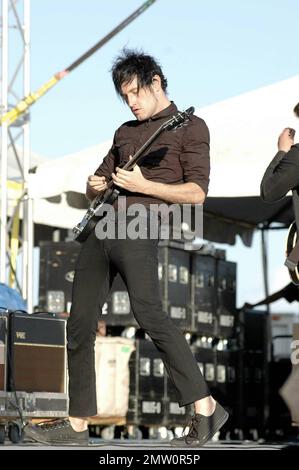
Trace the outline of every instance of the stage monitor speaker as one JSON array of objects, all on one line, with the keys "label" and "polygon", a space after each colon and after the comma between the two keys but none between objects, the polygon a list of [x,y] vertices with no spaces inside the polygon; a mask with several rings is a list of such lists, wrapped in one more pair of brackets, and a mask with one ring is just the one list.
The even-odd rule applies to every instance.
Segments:
[{"label": "stage monitor speaker", "polygon": [[66,321],[63,319],[54,318],[46,314],[34,315],[14,313],[10,314],[9,329],[9,344],[10,360],[8,361],[9,371],[9,389],[28,392],[43,392],[66,393]]},{"label": "stage monitor speaker", "polygon": [[216,258],[198,253],[193,253],[191,259],[191,302],[193,325],[193,330],[199,335],[217,336],[218,330],[218,324],[216,312],[216,301],[217,297],[216,284]]}]

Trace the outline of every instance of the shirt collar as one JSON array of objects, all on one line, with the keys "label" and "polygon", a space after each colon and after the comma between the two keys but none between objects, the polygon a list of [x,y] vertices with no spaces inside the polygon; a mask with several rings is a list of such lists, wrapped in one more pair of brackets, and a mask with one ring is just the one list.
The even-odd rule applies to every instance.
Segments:
[{"label": "shirt collar", "polygon": [[176,113],[177,113],[178,110],[176,105],[175,105],[173,101],[171,101],[171,103],[169,106],[158,113],[149,118],[148,121],[161,119],[162,118],[167,117]]}]

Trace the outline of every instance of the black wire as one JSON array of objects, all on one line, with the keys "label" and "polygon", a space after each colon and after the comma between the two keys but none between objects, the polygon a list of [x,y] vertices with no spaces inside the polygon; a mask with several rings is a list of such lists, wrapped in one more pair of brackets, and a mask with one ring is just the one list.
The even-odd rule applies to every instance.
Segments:
[{"label": "black wire", "polygon": [[128,17],[103,38],[85,53],[82,55],[75,61],[65,69],[66,72],[70,72],[80,65],[83,62],[93,54],[113,37],[130,23],[142,13],[150,6],[156,1],[154,0],[148,0],[143,4],[135,11]]},{"label": "black wire", "polygon": [[13,346],[12,339],[12,332],[11,317],[16,313],[28,313],[23,310],[17,310],[11,311],[6,309],[8,323],[8,327],[6,329],[7,343],[8,341],[7,348],[8,375],[7,378],[8,379],[9,387],[13,393],[15,399],[15,403],[10,401],[9,403],[15,407],[18,412],[20,418],[22,430],[26,423],[25,423],[18,395],[17,394],[15,382],[14,366],[11,351]]}]

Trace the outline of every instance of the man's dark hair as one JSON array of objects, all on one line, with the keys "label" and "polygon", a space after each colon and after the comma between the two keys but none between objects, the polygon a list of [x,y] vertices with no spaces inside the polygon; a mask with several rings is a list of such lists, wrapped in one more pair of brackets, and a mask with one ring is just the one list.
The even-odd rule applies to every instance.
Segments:
[{"label": "man's dark hair", "polygon": [[164,91],[166,91],[167,85],[167,80],[165,77],[159,64],[153,57],[141,52],[133,50],[123,49],[122,53],[115,60],[111,69],[114,85],[117,93],[122,97],[121,86],[131,82],[136,76],[138,88],[148,87],[152,84],[153,76],[158,75],[161,80],[161,86]]},{"label": "man's dark hair", "polygon": [[294,108],[294,112],[297,117],[299,118],[299,102]]}]

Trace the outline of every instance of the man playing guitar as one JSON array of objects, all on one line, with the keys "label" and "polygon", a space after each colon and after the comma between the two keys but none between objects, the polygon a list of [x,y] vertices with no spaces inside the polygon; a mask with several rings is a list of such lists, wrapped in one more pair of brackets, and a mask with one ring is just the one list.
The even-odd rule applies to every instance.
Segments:
[{"label": "man playing guitar", "polygon": [[[289,229],[286,252],[287,258],[285,264],[288,268],[291,279],[296,285],[299,285],[299,273],[298,269],[299,255],[299,242],[297,245],[297,228],[299,220],[299,144],[294,144],[295,129],[290,128],[285,128],[280,135],[278,141],[278,151],[274,158],[266,170],[261,183],[261,198],[266,202],[275,202],[281,199],[291,190],[293,194],[293,202],[296,222],[293,222]],[[299,117],[299,102],[294,109],[295,114]]]},{"label": "man playing guitar", "polygon": [[[140,326],[150,337],[160,353],[166,369],[177,391],[179,406],[195,403],[195,413],[190,422],[188,434],[171,440],[171,446],[201,447],[222,427],[229,415],[212,397],[195,359],[183,334],[163,309],[160,297],[158,270],[158,239],[150,237],[137,239],[117,237],[102,239],[98,238],[98,224],[83,241],[75,271],[71,314],[68,322],[69,412],[70,418],[53,424],[27,426],[26,434],[37,442],[55,444],[88,445],[88,417],[97,415],[94,356],[94,343],[99,315],[116,272],[120,273],[127,287],[133,313]],[[204,121],[196,116],[191,116],[188,124],[172,132],[163,133],[147,153],[144,160],[130,171],[127,170],[130,159],[161,125],[178,111],[174,103],[169,100],[166,93],[167,81],[159,65],[153,57],[136,51],[125,50],[115,61],[112,70],[112,77],[117,93],[129,107],[135,118],[119,127],[115,134],[112,148],[94,174],[87,179],[87,196],[91,201],[107,189],[111,175],[114,184],[126,200],[127,207],[137,203],[150,211],[151,206],[162,203],[171,204],[203,204],[208,190],[209,174],[209,131]],[[112,204],[117,218],[121,217],[117,198]],[[81,235],[82,224],[76,227],[76,233]]]}]

